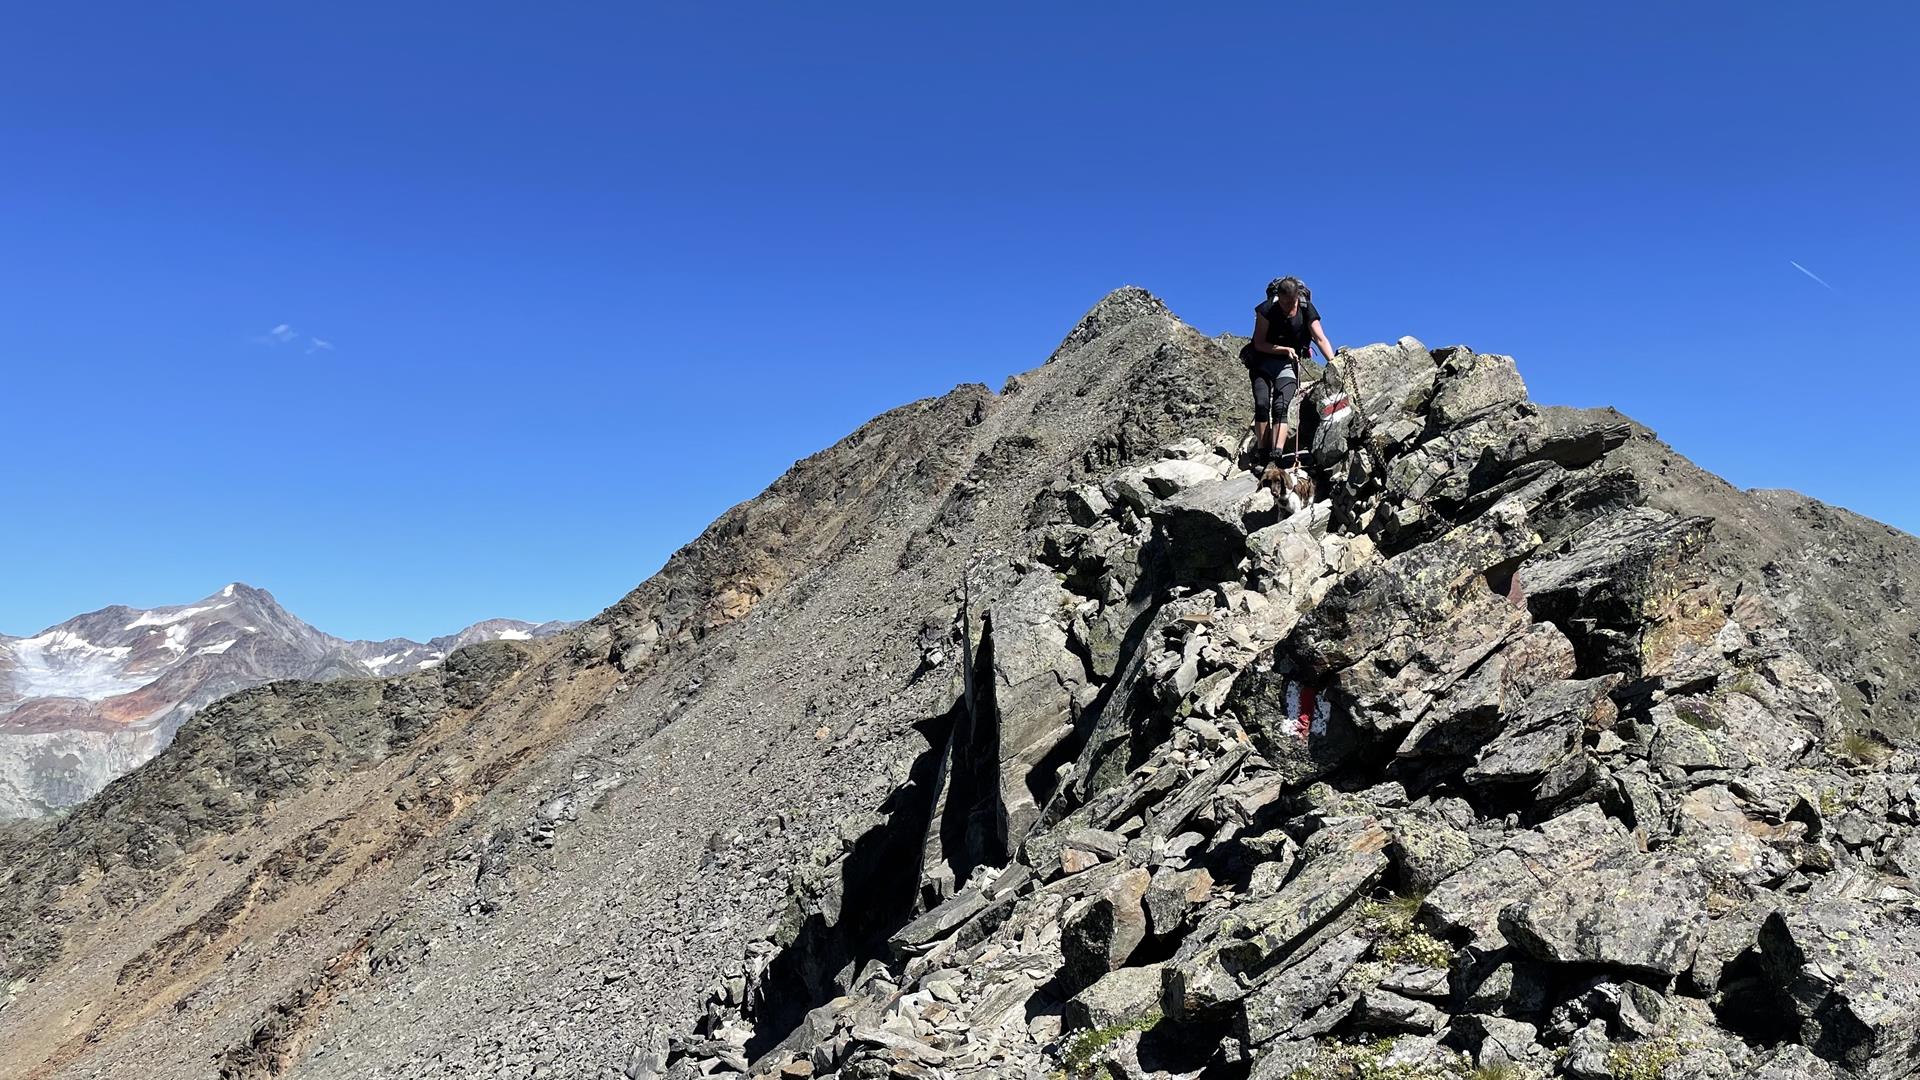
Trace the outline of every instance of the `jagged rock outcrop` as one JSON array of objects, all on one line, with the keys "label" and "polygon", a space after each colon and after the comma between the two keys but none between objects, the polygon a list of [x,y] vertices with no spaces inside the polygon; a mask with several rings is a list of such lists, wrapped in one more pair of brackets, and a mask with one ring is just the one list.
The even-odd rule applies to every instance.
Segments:
[{"label": "jagged rock outcrop", "polygon": [[[1167,445],[1160,461],[1069,492],[1064,515],[1035,522],[1041,562],[997,588],[1007,596],[1052,595],[1088,664],[1048,684],[1078,694],[1077,746],[1023,845],[974,866],[975,885],[946,899],[925,889],[914,948],[841,984],[805,1028],[747,1061],[750,1074],[843,1075],[1349,1076],[1466,1077],[1474,1067],[1516,1076],[1908,1075],[1920,1010],[1900,986],[1920,895],[1905,875],[1916,759],[1864,730],[1744,583],[1712,572],[1713,521],[1647,504],[1645,484],[1612,457],[1633,436],[1611,419],[1572,429],[1528,405],[1512,359],[1402,342],[1342,354],[1308,395],[1327,503],[1283,519],[1225,446]],[[715,998],[700,1033],[725,1044],[761,1022]],[[714,1060],[682,1037],[666,1061],[665,1077],[699,1076]]]},{"label": "jagged rock outcrop", "polygon": [[[1685,506],[1671,463],[1649,472],[1650,436],[1617,417],[1544,412],[1530,403],[1512,359],[1407,340],[1347,351],[1321,374],[1302,407],[1322,501],[1291,516],[1238,465],[1245,378],[1233,356],[1135,289],[1097,304],[1041,369],[889,412],[730,512],[633,594],[557,641],[427,676],[230,700],[250,721],[200,729],[55,830],[3,837],[1,960],[13,998],[0,1017],[4,1065],[51,1078],[139,1065],[155,1076],[320,1077],[1072,1076],[1317,1078],[1358,1076],[1893,1077],[1911,1070],[1920,768],[1883,692],[1868,713],[1833,685],[1843,666],[1778,583],[1752,579],[1710,510]],[[1873,533],[1888,559],[1920,565],[1915,549]]]}]

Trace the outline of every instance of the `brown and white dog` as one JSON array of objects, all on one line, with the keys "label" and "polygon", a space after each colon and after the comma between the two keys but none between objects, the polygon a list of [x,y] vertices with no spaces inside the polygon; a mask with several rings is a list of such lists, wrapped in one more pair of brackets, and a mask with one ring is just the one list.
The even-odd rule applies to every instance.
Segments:
[{"label": "brown and white dog", "polygon": [[1305,468],[1297,464],[1283,468],[1278,462],[1268,464],[1261,477],[1262,485],[1272,491],[1278,503],[1285,507],[1288,516],[1303,510],[1315,501],[1315,484]]}]

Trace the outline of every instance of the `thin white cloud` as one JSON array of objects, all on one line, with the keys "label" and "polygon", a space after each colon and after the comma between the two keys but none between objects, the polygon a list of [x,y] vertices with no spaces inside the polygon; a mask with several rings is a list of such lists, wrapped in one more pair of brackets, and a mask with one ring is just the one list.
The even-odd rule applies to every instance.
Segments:
[{"label": "thin white cloud", "polygon": [[1796,269],[1819,284],[1831,291],[1837,291],[1828,283],[1808,269],[1797,262],[1793,260],[1789,260],[1790,264]]},{"label": "thin white cloud", "polygon": [[253,343],[274,348],[286,345],[299,345],[305,355],[335,351],[336,345],[330,340],[309,334],[305,334],[289,324],[283,323],[274,326],[263,334],[250,339]]}]

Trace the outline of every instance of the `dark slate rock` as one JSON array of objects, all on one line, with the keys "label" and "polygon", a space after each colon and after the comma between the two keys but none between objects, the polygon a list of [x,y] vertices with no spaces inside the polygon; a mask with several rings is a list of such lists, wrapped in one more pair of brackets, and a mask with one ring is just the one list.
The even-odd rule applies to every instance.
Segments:
[{"label": "dark slate rock", "polygon": [[1765,971],[1780,991],[1780,1004],[1800,1025],[1800,1041],[1823,1058],[1853,1070],[1869,1080],[1890,1080],[1920,1073],[1920,911],[1909,904],[1840,899],[1802,901],[1779,909],[1763,922],[1758,942]]},{"label": "dark slate rock", "polygon": [[1619,857],[1594,868],[1569,873],[1532,896],[1503,910],[1500,920],[1502,932],[1525,952],[1543,961],[1567,964],[1595,964],[1664,977],[1680,974],[1692,963],[1706,921],[1705,890],[1698,864],[1688,857],[1636,856]]}]

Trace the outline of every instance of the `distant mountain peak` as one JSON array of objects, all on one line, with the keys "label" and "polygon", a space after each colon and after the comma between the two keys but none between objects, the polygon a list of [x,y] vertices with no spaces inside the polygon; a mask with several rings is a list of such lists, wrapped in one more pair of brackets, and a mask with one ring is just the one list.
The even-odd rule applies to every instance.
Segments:
[{"label": "distant mountain peak", "polygon": [[546,637],[572,624],[490,619],[422,644],[402,637],[379,643],[345,640],[326,634],[288,612],[268,590],[234,580],[197,601],[146,608],[112,605],[71,618],[26,638],[0,636],[0,819],[37,814],[76,802],[163,748],[187,716],[220,697],[260,683],[287,678],[319,679],[399,675],[437,665],[458,647],[481,641]]}]

